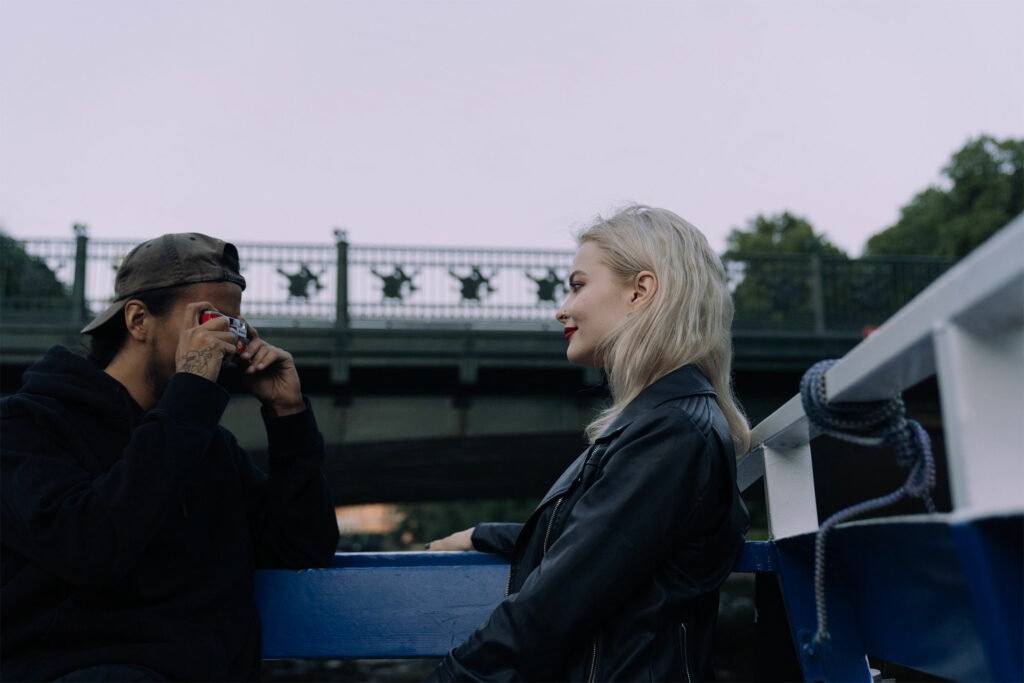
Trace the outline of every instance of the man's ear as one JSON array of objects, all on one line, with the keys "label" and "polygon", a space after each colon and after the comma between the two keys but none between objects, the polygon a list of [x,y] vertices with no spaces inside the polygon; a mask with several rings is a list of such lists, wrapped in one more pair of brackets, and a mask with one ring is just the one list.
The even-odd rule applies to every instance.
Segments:
[{"label": "man's ear", "polygon": [[144,342],[149,338],[152,332],[153,317],[148,310],[146,304],[141,301],[133,298],[126,303],[123,313],[125,322],[128,333],[135,341]]},{"label": "man's ear", "polygon": [[630,306],[634,309],[638,309],[648,304],[652,299],[658,288],[658,283],[656,275],[650,271],[645,270],[638,273],[634,280],[634,286],[630,302]]}]

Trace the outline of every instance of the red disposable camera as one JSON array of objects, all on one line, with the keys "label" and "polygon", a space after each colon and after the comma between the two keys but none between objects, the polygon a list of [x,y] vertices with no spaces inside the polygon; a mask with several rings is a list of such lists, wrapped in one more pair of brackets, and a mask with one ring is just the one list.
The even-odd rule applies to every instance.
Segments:
[{"label": "red disposable camera", "polygon": [[201,312],[200,324],[217,317],[222,317],[228,320],[229,330],[234,333],[235,337],[234,344],[239,354],[245,352],[249,339],[247,333],[247,327],[245,322],[212,310],[207,310]]}]

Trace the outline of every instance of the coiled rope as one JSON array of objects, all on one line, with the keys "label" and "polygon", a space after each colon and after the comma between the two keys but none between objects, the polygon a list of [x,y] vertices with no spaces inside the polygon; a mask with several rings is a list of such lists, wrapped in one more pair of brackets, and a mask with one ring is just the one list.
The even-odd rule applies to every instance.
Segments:
[{"label": "coiled rope", "polygon": [[856,504],[835,513],[821,524],[815,540],[815,559],[814,582],[817,628],[813,638],[814,643],[820,644],[829,639],[825,593],[826,534],[836,525],[869,512],[888,506],[904,498],[911,497],[921,499],[929,512],[934,513],[936,509],[931,494],[935,481],[935,465],[929,436],[917,421],[907,418],[904,402],[900,394],[884,401],[828,403],[824,375],[837,361],[833,359],[818,362],[807,371],[801,379],[800,390],[803,407],[808,418],[825,433],[836,438],[864,446],[893,448],[898,464],[909,471],[906,482],[892,493]]}]

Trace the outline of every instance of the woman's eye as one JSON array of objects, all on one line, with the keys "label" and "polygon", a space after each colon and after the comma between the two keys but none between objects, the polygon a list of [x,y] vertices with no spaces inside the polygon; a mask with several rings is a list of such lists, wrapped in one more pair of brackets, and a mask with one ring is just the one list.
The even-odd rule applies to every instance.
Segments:
[{"label": "woman's eye", "polygon": [[573,281],[569,283],[569,287],[571,291],[576,292],[581,286],[582,288],[582,282]]}]

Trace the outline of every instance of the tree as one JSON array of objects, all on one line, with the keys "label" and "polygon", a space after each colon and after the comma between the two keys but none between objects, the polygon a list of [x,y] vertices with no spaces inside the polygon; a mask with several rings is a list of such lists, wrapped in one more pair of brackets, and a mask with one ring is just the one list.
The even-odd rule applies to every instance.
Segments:
[{"label": "tree", "polygon": [[816,249],[825,254],[845,256],[844,252],[838,247],[830,243],[824,235],[816,233],[808,220],[787,211],[773,216],[759,215],[749,221],[744,229],[735,228],[731,231],[727,239],[726,257],[754,254],[808,254]]},{"label": "tree", "polygon": [[65,313],[71,310],[71,299],[65,285],[59,281],[54,273],[42,259],[28,254],[18,242],[0,230],[0,304],[5,312],[18,311],[38,311],[42,310]]},{"label": "tree", "polygon": [[946,187],[934,185],[917,194],[901,211],[900,221],[867,240],[866,255],[914,255],[960,259],[1024,211],[1024,139],[997,140],[984,135],[966,143],[964,147],[953,155],[942,171]]},{"label": "tree", "polygon": [[816,290],[815,269],[821,266],[822,260],[811,255],[843,260],[847,258],[843,250],[829,242],[825,236],[816,232],[808,220],[788,212],[771,216],[759,215],[749,221],[746,227],[733,229],[728,237],[724,260],[731,280],[734,284],[733,296],[736,309],[736,327],[740,328],[749,325],[760,328],[775,326],[782,328],[812,328],[816,321],[815,294]]}]

